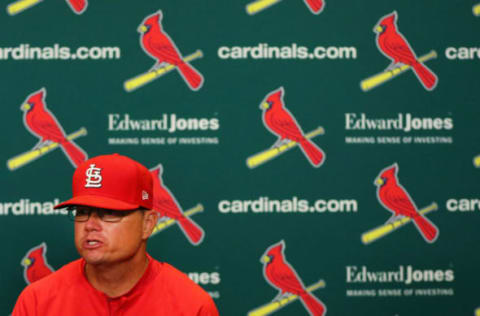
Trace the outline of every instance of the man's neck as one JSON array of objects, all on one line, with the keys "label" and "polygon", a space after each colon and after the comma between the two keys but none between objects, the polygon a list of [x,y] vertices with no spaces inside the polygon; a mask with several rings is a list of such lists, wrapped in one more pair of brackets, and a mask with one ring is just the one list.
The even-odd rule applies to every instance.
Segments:
[{"label": "man's neck", "polygon": [[96,266],[87,264],[85,266],[85,273],[88,280],[93,287],[112,298],[118,297],[127,293],[136,285],[145,272],[148,266],[148,259],[146,255],[136,258],[135,257],[128,261],[107,266],[101,265]]}]

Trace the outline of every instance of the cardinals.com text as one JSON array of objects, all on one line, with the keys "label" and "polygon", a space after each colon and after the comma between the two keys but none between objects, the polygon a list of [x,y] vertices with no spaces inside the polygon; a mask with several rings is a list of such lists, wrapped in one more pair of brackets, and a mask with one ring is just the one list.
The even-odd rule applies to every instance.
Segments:
[{"label": "cardinals.com text", "polygon": [[218,208],[221,213],[305,213],[356,213],[358,210],[358,202],[355,200],[320,199],[311,203],[307,200],[298,198],[294,196],[290,199],[278,200],[272,200],[267,197],[261,197],[255,200],[223,200],[218,203]]},{"label": "cardinals.com text", "polygon": [[67,210],[62,209],[60,210],[52,208],[59,203],[60,199],[56,198],[51,201],[32,201],[27,198],[23,198],[18,201],[10,202],[0,202],[0,216],[4,215],[23,216],[51,215],[66,215],[68,214]]},{"label": "cardinals.com text", "polygon": [[54,46],[38,47],[32,47],[28,44],[22,44],[16,47],[0,47],[0,60],[9,60],[7,59],[19,60],[98,60],[120,59],[121,51],[119,47],[88,47],[82,46],[75,49],[57,44],[52,45]]},{"label": "cardinals.com text", "polygon": [[357,59],[357,50],[355,47],[319,46],[310,49],[304,46],[299,46],[295,43],[293,43],[289,46],[271,46],[266,43],[261,43],[255,46],[234,46],[230,47],[224,46],[219,47],[217,52],[220,59],[292,59]]}]

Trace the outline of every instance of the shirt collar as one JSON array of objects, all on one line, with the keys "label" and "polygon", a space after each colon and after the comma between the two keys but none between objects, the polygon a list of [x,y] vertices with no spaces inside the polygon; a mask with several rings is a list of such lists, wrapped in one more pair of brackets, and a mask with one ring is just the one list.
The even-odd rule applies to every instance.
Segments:
[{"label": "shirt collar", "polygon": [[154,272],[153,263],[154,259],[147,253],[148,264],[146,269],[142,276],[134,286],[133,288],[126,293],[122,295],[117,297],[112,297],[114,298],[108,296],[104,293],[96,289],[91,285],[86,276],[85,269],[86,262],[82,257],[80,266],[82,278],[89,288],[92,290],[98,295],[104,296],[107,300],[120,300],[124,301],[131,298],[135,297],[141,293],[146,286],[150,283],[154,276]]}]

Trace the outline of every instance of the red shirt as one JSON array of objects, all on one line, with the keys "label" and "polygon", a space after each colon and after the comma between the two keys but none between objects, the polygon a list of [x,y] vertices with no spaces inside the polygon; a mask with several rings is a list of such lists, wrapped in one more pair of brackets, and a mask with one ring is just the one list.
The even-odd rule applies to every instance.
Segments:
[{"label": "red shirt", "polygon": [[212,299],[203,289],[188,278],[188,276],[166,263],[161,263],[149,257],[149,264],[144,274],[135,286],[127,293],[119,297],[111,298],[94,288],[88,281],[84,273],[85,260],[81,259],[71,262],[52,274],[26,287],[20,295],[15,306],[12,316],[31,316],[35,315],[42,316],[69,316],[73,315],[90,316],[110,315],[121,316],[149,316],[153,315],[176,316],[218,316],[218,312]]}]

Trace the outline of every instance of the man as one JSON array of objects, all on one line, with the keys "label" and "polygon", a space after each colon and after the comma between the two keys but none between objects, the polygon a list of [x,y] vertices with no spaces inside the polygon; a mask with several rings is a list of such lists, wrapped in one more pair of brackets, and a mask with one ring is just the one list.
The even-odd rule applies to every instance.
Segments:
[{"label": "man", "polygon": [[158,213],[152,210],[153,191],[152,180],[149,170],[134,160],[117,154],[94,157],[84,162],[76,170],[73,176],[73,198],[58,205],[54,208],[69,207],[69,215],[74,219],[75,245],[82,258],[66,265],[54,273],[28,286],[19,296],[12,316],[51,315],[60,315],[64,316],[77,315],[87,316],[105,315],[140,316],[147,315],[218,316],[218,312],[210,296],[185,275],[168,264],[159,262],[148,255],[146,251],[146,242],[157,222]]}]

